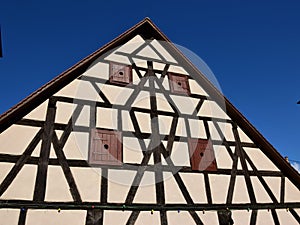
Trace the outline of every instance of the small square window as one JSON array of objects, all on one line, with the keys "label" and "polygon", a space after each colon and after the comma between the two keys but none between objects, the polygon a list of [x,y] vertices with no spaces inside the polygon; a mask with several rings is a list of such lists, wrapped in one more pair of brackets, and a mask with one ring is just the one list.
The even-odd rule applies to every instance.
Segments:
[{"label": "small square window", "polygon": [[131,66],[120,64],[114,63],[110,63],[110,83],[125,85],[132,83],[132,71]]},{"label": "small square window", "polygon": [[217,171],[217,166],[213,148],[211,141],[210,141],[206,139],[191,139],[191,137],[188,141],[191,160],[191,164],[192,170],[209,171]]},{"label": "small square window", "polygon": [[121,132],[101,129],[92,129],[91,132],[90,147],[89,154],[89,158],[88,160],[90,165],[122,165],[122,143],[121,145],[122,137]]},{"label": "small square window", "polygon": [[188,81],[188,77],[185,75],[178,74],[172,73],[168,73],[170,88],[172,93],[174,93],[190,95],[190,90]]}]

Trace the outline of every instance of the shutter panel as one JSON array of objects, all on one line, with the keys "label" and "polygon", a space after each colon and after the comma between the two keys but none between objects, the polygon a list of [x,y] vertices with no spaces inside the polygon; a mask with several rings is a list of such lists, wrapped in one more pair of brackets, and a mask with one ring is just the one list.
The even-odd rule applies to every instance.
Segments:
[{"label": "shutter panel", "polygon": [[189,149],[191,158],[191,164],[192,170],[198,170],[215,171],[217,170],[217,166],[213,148],[211,141],[207,140],[199,139],[189,139],[188,141],[189,145]]},{"label": "shutter panel", "polygon": [[113,83],[125,85],[130,84],[132,81],[132,70],[130,66],[126,65],[119,64],[115,63],[110,63],[110,83]]},{"label": "shutter panel", "polygon": [[89,163],[93,165],[122,165],[122,154],[121,133],[116,131],[111,131],[99,129],[92,129],[91,132],[91,139],[89,155]]},{"label": "shutter panel", "polygon": [[185,75],[170,73],[168,74],[169,78],[169,81],[171,92],[174,93],[190,95],[190,90],[188,81],[188,77]]}]

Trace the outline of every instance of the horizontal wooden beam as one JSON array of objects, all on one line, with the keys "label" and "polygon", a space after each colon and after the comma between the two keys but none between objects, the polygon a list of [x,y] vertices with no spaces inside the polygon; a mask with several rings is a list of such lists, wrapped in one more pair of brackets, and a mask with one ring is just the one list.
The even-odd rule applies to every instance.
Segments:
[{"label": "horizontal wooden beam", "polygon": [[280,204],[267,203],[245,204],[167,204],[163,205],[151,204],[134,203],[126,205],[123,203],[109,203],[89,202],[80,203],[70,202],[36,202],[24,200],[0,200],[0,208],[8,208],[41,209],[50,209],[73,210],[83,210],[98,209],[109,210],[132,211],[152,211],[150,210],[159,211],[163,210],[170,211],[188,211],[192,210],[197,211],[210,211],[226,209],[229,210],[262,210],[283,209],[287,209],[300,208],[300,202]]}]

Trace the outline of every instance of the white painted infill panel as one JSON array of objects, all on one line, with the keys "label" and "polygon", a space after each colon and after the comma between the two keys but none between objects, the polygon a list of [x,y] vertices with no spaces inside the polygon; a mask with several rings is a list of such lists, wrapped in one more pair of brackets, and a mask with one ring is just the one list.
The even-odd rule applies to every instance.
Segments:
[{"label": "white painted infill panel", "polygon": [[[236,179],[234,189],[232,202],[233,204],[244,203],[249,203],[251,202],[250,199],[248,192],[247,186],[246,184],[245,177],[243,176],[237,176]],[[245,224],[247,224],[246,222]]]},{"label": "white painted infill panel", "polygon": [[[204,211],[200,212],[197,212],[197,213],[202,221],[205,225],[219,225],[217,212],[215,211],[207,211],[203,212]],[[237,225],[239,225],[238,223]]]},{"label": "white painted infill panel", "polygon": [[108,225],[112,224],[119,225],[126,225],[126,223],[131,214],[131,211],[119,211],[105,210],[104,213],[104,220],[103,224],[106,225],[106,224]]},{"label": "white painted infill panel", "polygon": [[206,139],[207,137],[204,125],[202,120],[200,120],[188,119],[191,135],[192,138],[199,138]]},{"label": "white painted infill panel", "polygon": [[[8,163],[0,162],[0,185],[2,182],[8,174],[14,165],[13,163]],[[1,196],[0,198],[1,200]]]},{"label": "white painted infill panel", "polygon": [[199,101],[199,99],[193,98],[187,97],[189,96],[170,95],[171,99],[173,100],[174,104],[178,109],[181,113],[191,115],[195,109]]},{"label": "white painted infill panel", "polygon": [[246,225],[250,224],[251,215],[251,211],[248,212],[247,210],[233,210],[231,211],[232,213],[232,218],[234,222],[234,225]]},{"label": "white painted infill panel", "polygon": [[155,204],[156,202],[156,196],[155,181],[154,172],[145,172],[142,179],[137,191],[136,194],[135,199],[134,197],[133,203],[150,203]]},{"label": "white painted infill panel", "polygon": [[83,202],[98,202],[100,201],[100,197],[101,189],[100,191],[101,181],[101,174],[100,169],[95,170],[97,169],[91,168],[84,168],[72,167],[71,170],[72,173]]},{"label": "white painted infill panel", "polygon": [[171,126],[173,118],[174,117],[166,116],[159,115],[158,117],[159,129],[159,133],[162,134],[166,134],[166,135],[170,134]]},{"label": "white painted infill panel", "polygon": [[201,95],[208,96],[208,95],[204,90],[197,82],[197,81],[190,79],[189,80],[190,92],[193,94],[197,94]]},{"label": "white painted infill panel", "polygon": [[208,100],[205,100],[199,111],[198,116],[202,116],[209,117],[225,119],[230,119],[230,118],[226,113],[225,103],[220,107],[216,102]]},{"label": "white painted infill panel", "polygon": [[34,109],[23,118],[25,119],[29,119],[36,120],[45,121],[46,117],[47,108],[48,104],[48,100],[45,101]]},{"label": "white painted infill panel", "polygon": [[41,129],[37,127],[24,126],[18,125],[13,125],[11,126],[1,133],[0,138],[0,153],[5,154],[19,155],[23,153],[34,137],[38,132]]},{"label": "white painted infill panel", "polygon": [[45,201],[73,201],[69,187],[65,176],[61,167],[59,166],[48,166],[47,182],[45,198]]},{"label": "white painted infill panel", "polygon": [[164,58],[166,60],[173,63],[177,63],[177,62],[162,45],[163,44],[165,44],[165,42],[160,42],[156,40],[152,40],[154,41],[151,41],[151,44]]},{"label": "white painted infill panel", "polygon": [[258,203],[273,203],[272,199],[271,198],[268,194],[267,192],[260,181],[259,181],[258,177],[251,177],[251,180],[254,191],[255,196]]},{"label": "white painted infill panel", "polygon": [[226,203],[227,193],[228,188],[229,186],[230,176],[224,175],[216,175],[210,174],[209,177],[209,181],[211,189],[212,196],[212,200],[213,204],[219,203],[222,204]]},{"label": "white painted infill panel", "polygon": [[188,211],[169,211],[167,212],[168,224],[175,225],[195,225],[195,222]]},{"label": "white painted infill panel", "polygon": [[254,164],[257,169],[260,170],[276,171],[280,171],[279,170],[271,160],[265,155],[261,149],[257,148],[249,148],[245,147],[242,149],[244,149],[246,153]]},{"label": "white painted infill panel", "polygon": [[214,145],[214,150],[217,163],[217,167],[220,169],[232,169],[232,166],[233,162],[225,146]]},{"label": "white painted infill panel", "polygon": [[194,203],[207,203],[207,198],[205,189],[205,185],[204,178],[203,174],[195,173],[180,173],[180,177],[181,177]]},{"label": "white painted infill panel", "polygon": [[[290,211],[289,211],[285,209],[278,209],[276,210],[280,224],[285,225],[299,225],[299,224],[295,218],[293,216]],[[298,214],[299,216],[299,211]]]},{"label": "white painted infill panel", "polygon": [[171,203],[179,203],[186,204],[186,201],[175,179],[172,174],[168,172],[164,172],[163,177],[164,175],[164,180],[165,196],[165,200],[166,204]]},{"label": "white painted infill panel", "polygon": [[148,46],[144,47],[140,52],[138,52],[136,56],[138,57],[139,56],[146,57],[149,61],[154,59],[155,60],[161,60],[161,59],[156,53],[150,46]]},{"label": "white painted infill panel", "polygon": [[124,203],[131,185],[136,173],[136,171],[121,170],[109,170],[108,173],[108,202],[113,202],[120,203]]},{"label": "white painted infill panel", "polygon": [[4,199],[14,199],[31,200],[33,199],[33,195],[35,184],[37,170],[37,166],[35,165],[24,165],[20,172],[18,174],[14,179],[10,186],[8,188],[4,193],[1,198]]},{"label": "white painted infill panel", "polygon": [[160,212],[158,211],[154,211],[152,215],[151,212],[152,211],[142,211],[139,215],[136,221],[135,225],[156,225],[160,224]]},{"label": "white painted infill panel", "polygon": [[174,142],[171,155],[170,158],[176,167],[177,166],[191,166],[190,163],[190,157],[189,153],[188,144],[185,142]]},{"label": "white painted infill panel", "polygon": [[117,115],[118,113],[116,109],[107,108],[103,108],[97,107],[96,123],[96,127],[101,128],[117,129],[118,128],[117,125],[118,125],[117,120]]},{"label": "white painted infill panel", "polygon": [[118,52],[121,52],[129,54],[131,53],[143,44],[145,43],[144,39],[139,35],[136,35],[136,36],[115,50]]},{"label": "white painted infill panel", "polygon": [[66,225],[70,224],[75,225],[81,225],[85,224],[86,216],[86,211],[82,210],[61,210],[59,213],[58,210],[28,210],[26,218],[26,225]]},{"label": "white painted infill panel", "polygon": [[125,105],[129,97],[130,97],[134,90],[130,88],[121,87],[109,85],[103,85],[98,84],[100,89],[112,105]]},{"label": "white painted infill panel", "polygon": [[0,209],[0,225],[16,225],[18,224],[20,209]]},{"label": "white painted infill panel", "polygon": [[300,190],[287,178],[285,178],[285,201],[288,202],[300,202]]},{"label": "white painted infill panel", "polygon": [[[274,225],[274,221],[272,215],[271,210],[267,211],[269,210],[258,210],[256,225]],[[285,225],[289,225],[287,224],[282,224]]]},{"label": "white painted infill panel", "polygon": [[108,63],[104,63],[99,61],[95,61],[95,63],[86,70],[83,74],[83,76],[99,78],[107,80],[109,79],[109,65]]}]

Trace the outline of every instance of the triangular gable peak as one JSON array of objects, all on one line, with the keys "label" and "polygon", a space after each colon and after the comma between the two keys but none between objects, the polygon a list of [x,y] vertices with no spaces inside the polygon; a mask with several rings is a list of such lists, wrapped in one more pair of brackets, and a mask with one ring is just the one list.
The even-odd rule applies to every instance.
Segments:
[{"label": "triangular gable peak", "polygon": [[[34,224],[35,219],[43,217],[37,212],[47,208],[48,215],[44,216],[50,223],[80,221],[84,224],[144,224],[150,220],[156,224],[223,224],[232,220],[236,222],[242,219],[252,225],[269,219],[273,224],[281,222],[298,225],[300,201],[299,196],[300,179],[299,175],[262,136],[230,103],[206,78],[159,30],[148,18],[141,22],[117,38],[54,79],[1,116],[0,157],[1,161],[0,188],[1,208],[6,207],[19,209],[19,224]],[[53,209],[68,209],[66,214],[53,215]]]}]

